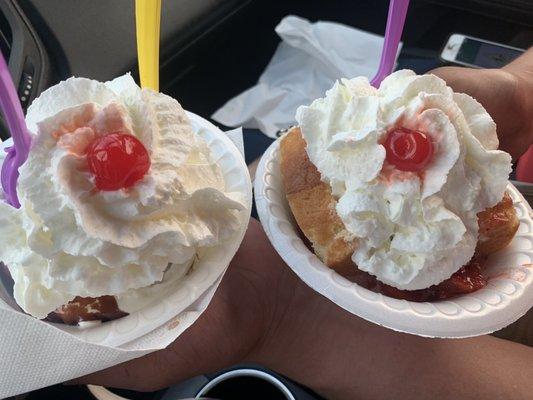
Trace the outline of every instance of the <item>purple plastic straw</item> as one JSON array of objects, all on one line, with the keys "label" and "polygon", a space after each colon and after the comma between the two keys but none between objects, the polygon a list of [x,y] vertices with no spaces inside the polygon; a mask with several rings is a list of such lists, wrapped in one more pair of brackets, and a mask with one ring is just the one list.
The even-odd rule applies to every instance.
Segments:
[{"label": "purple plastic straw", "polygon": [[15,145],[6,149],[7,155],[2,166],[1,173],[1,183],[7,202],[16,208],[20,207],[16,189],[17,181],[19,175],[18,170],[21,165],[26,161],[31,143],[31,137],[27,129],[22,108],[5,60],[0,51],[0,109],[4,116],[14,144]]},{"label": "purple plastic straw", "polygon": [[399,44],[402,34],[409,4],[409,0],[391,0],[389,6],[388,16],[383,48],[379,68],[374,78],[370,82],[372,86],[379,87],[383,79],[390,74],[393,70],[397,54]]}]

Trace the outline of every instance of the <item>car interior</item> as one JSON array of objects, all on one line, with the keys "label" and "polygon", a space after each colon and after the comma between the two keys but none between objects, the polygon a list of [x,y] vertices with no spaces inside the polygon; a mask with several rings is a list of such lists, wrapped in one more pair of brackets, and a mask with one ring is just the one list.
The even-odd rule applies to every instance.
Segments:
[{"label": "car interior", "polygon": [[[285,15],[296,15],[312,21],[324,20],[337,22],[380,35],[384,33],[389,2],[383,0],[163,0],[161,16],[160,91],[178,100],[185,109],[209,119],[214,112],[230,99],[255,84],[281,41],[274,28]],[[129,71],[138,82],[139,76],[135,35],[135,13],[134,0],[0,0],[0,50],[7,60],[24,111],[44,89],[72,76],[108,81]],[[402,38],[403,44],[396,68],[409,68],[420,74],[446,64],[439,56],[450,34],[461,33],[525,50],[533,44],[533,2],[526,0],[413,0],[410,5]],[[147,394],[117,389],[115,394],[127,399],[176,399],[194,397],[202,384],[226,371],[218,371],[208,376],[196,377],[167,390]],[[260,379],[249,377],[228,385],[212,396],[219,398],[277,399],[284,395],[263,387]],[[94,399],[87,387],[56,385],[18,396],[14,399]],[[247,164],[252,164],[265,150],[273,140],[256,129],[244,129],[245,155]],[[318,395],[263,367],[246,365],[233,368],[252,367],[272,375],[300,393],[299,399],[320,399]],[[0,139],[10,138],[6,125],[0,117]]]}]

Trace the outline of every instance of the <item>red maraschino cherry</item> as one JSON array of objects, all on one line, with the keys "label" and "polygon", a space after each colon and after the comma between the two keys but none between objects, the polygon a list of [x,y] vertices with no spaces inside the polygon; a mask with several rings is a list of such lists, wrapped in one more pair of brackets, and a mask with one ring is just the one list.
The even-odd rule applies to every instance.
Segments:
[{"label": "red maraschino cherry", "polygon": [[88,146],[87,153],[87,159],[90,172],[94,175],[96,187],[100,190],[107,191],[112,191],[130,187],[143,178],[150,167],[150,157],[144,145],[135,137],[129,134],[117,132],[98,137]]},{"label": "red maraschino cherry", "polygon": [[429,137],[421,131],[413,130],[402,127],[393,129],[389,132],[384,144],[386,151],[386,161],[393,165],[398,169],[402,171],[418,172],[422,170],[428,163],[431,159],[433,154],[433,145]]}]

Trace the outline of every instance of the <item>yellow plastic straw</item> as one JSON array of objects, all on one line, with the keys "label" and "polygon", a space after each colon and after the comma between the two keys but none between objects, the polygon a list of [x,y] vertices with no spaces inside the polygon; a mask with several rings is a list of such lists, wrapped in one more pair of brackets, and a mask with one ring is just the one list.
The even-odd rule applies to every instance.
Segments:
[{"label": "yellow plastic straw", "polygon": [[161,0],[136,0],[135,4],[137,45],[139,69],[141,85],[144,88],[149,88],[159,92],[159,54],[160,32],[161,4]]}]

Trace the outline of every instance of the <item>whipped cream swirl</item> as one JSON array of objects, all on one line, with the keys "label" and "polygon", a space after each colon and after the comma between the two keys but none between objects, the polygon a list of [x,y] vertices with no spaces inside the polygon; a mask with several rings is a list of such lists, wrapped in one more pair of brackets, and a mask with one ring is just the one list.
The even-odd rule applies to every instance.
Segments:
[{"label": "whipped cream swirl", "polygon": [[[207,143],[194,132],[184,111],[177,101],[165,95],[138,87],[129,74],[104,84],[81,78],[71,78],[45,91],[30,107],[27,114],[27,124],[34,137],[29,157],[20,171],[18,191],[22,207],[17,210],[0,201],[0,258],[8,267],[15,282],[15,299],[26,312],[40,318],[77,296],[88,297],[115,295],[131,308],[148,286],[163,280],[165,274],[175,279],[182,277],[188,270],[199,248],[214,246],[232,236],[240,227],[239,211],[244,209],[242,194],[226,192],[224,178],[219,167],[211,157]],[[150,153],[151,165],[147,174],[131,188],[114,191],[100,191],[95,188],[94,178],[88,169],[85,150],[95,137],[118,131],[136,136]],[[136,294],[131,292],[141,288],[145,289]]]},{"label": "whipped cream swirl", "polygon": [[[401,70],[388,76],[378,89],[372,88],[366,78],[344,79],[327,92],[325,98],[317,99],[309,107],[299,107],[296,118],[306,141],[308,155],[320,172],[324,181],[329,182],[338,201],[336,211],[345,225],[347,238],[359,241],[352,258],[359,268],[376,276],[380,281],[398,288],[412,290],[426,288],[445,280],[470,260],[474,253],[478,236],[477,213],[501,201],[511,169],[511,158],[507,153],[497,150],[498,142],[495,123],[481,105],[469,95],[453,92],[443,80],[433,75],[418,76],[410,70]],[[397,126],[424,132],[433,143],[434,152],[431,160],[422,173],[400,171],[386,162],[386,151],[382,144],[390,131]]]}]

